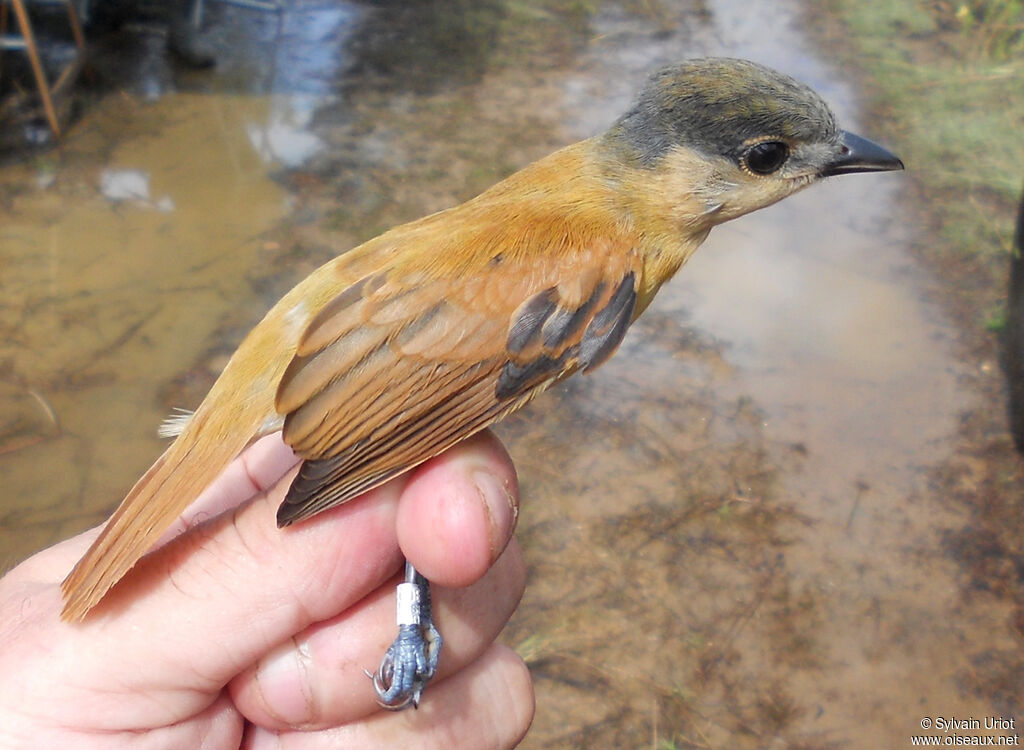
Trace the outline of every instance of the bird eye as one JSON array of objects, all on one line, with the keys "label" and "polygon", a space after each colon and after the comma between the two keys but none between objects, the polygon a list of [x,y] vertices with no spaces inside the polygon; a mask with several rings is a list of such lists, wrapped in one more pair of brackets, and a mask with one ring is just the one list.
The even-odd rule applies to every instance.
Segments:
[{"label": "bird eye", "polygon": [[785,143],[778,141],[764,141],[751,146],[742,157],[742,161],[751,172],[761,175],[768,175],[778,170],[784,163],[789,155],[789,148]]}]

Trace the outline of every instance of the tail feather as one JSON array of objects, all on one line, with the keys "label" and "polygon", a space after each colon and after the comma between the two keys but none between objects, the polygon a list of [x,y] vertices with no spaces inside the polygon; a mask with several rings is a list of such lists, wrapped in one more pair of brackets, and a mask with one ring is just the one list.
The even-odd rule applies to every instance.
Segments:
[{"label": "tail feather", "polygon": [[257,431],[242,428],[231,434],[220,434],[217,439],[202,441],[204,455],[195,455],[198,434],[203,430],[203,420],[194,417],[184,432],[136,483],[93,544],[63,582],[61,586],[65,601],[62,618],[67,621],[80,621],[153,545],[172,523],[246,446]]},{"label": "tail feather", "polygon": [[133,487],[94,543],[62,583],[65,605],[61,616],[68,621],[81,620],[161,537],[169,527],[230,462],[258,437],[281,430],[283,423],[273,404],[279,379],[294,354],[298,336],[305,327],[308,299],[330,299],[340,280],[334,265],[328,263],[287,294],[244,339],[196,412],[175,414],[165,422],[161,434],[177,438]]}]

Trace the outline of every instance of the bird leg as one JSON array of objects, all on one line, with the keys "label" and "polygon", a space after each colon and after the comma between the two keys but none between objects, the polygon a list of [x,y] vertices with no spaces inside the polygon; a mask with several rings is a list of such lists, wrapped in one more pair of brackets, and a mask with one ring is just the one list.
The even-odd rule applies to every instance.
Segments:
[{"label": "bird leg", "polygon": [[376,674],[371,676],[379,703],[385,708],[397,710],[410,706],[417,707],[423,690],[435,673],[443,640],[433,623],[429,582],[406,560],[404,582],[397,586],[397,613],[398,635],[387,650]]}]

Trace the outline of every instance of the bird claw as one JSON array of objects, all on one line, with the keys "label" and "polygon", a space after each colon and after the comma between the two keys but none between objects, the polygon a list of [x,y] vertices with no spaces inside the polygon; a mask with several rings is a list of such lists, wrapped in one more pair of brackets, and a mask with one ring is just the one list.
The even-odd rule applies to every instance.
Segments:
[{"label": "bird claw", "polygon": [[417,707],[424,689],[435,673],[443,640],[432,620],[429,583],[407,562],[406,581],[397,587],[397,618],[399,633],[386,652],[376,674],[372,675],[373,684],[380,705],[391,710],[399,710],[411,705]]},{"label": "bird claw", "polygon": [[410,706],[417,707],[424,689],[435,673],[443,640],[435,626],[431,623],[425,626],[409,625],[400,626],[398,635],[385,654],[378,670],[372,677],[379,705],[390,710],[399,710]]}]

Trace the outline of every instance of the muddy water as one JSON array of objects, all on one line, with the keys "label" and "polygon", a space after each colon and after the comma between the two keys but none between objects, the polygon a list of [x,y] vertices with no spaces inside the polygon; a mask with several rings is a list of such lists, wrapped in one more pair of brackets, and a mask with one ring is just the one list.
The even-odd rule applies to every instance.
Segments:
[{"label": "muddy water", "polygon": [[[952,359],[948,323],[921,297],[926,279],[906,253],[915,228],[901,204],[900,175],[845,177],[719,229],[628,335],[620,354],[601,370],[541,399],[499,429],[520,469],[524,498],[520,533],[531,569],[530,590],[504,638],[529,659],[538,689],[538,715],[526,747],[905,747],[925,716],[1013,715],[1021,700],[1012,689],[985,699],[964,687],[1017,646],[1007,626],[1010,607],[988,592],[966,596],[939,540],[965,521],[928,473],[950,453],[958,413],[972,398],[958,386],[964,365]],[[565,13],[538,4],[458,3],[449,18],[432,5],[300,4],[282,15],[210,10],[210,35],[231,45],[215,76],[173,71],[147,31],[135,31],[140,74],[91,106],[60,152],[0,171],[3,351],[0,355],[0,453],[3,563],[100,520],[159,449],[154,428],[171,407],[194,405],[232,346],[276,295],[326,257],[403,220],[464,200],[534,158],[604,127],[621,111],[647,70],[687,56],[730,53],[775,65],[811,83],[834,103],[845,126],[885,141],[886,122],[859,119],[857,92],[803,35],[797,9],[787,4],[712,2],[604,5],[594,16]]]},{"label": "muddy water", "polygon": [[44,156],[32,164],[6,168],[2,181],[8,195],[0,237],[4,295],[0,318],[4,333],[3,407],[4,523],[0,538],[6,563],[81,528],[123,491],[128,477],[148,465],[159,446],[152,429],[166,409],[154,399],[154,384],[188,367],[206,345],[226,307],[252,297],[248,273],[260,256],[260,233],[285,215],[289,196],[266,177],[267,164],[250,145],[245,126],[267,120],[268,102],[250,98],[221,98],[183,95],[144,107],[113,95],[73,133],[64,153]]}]

